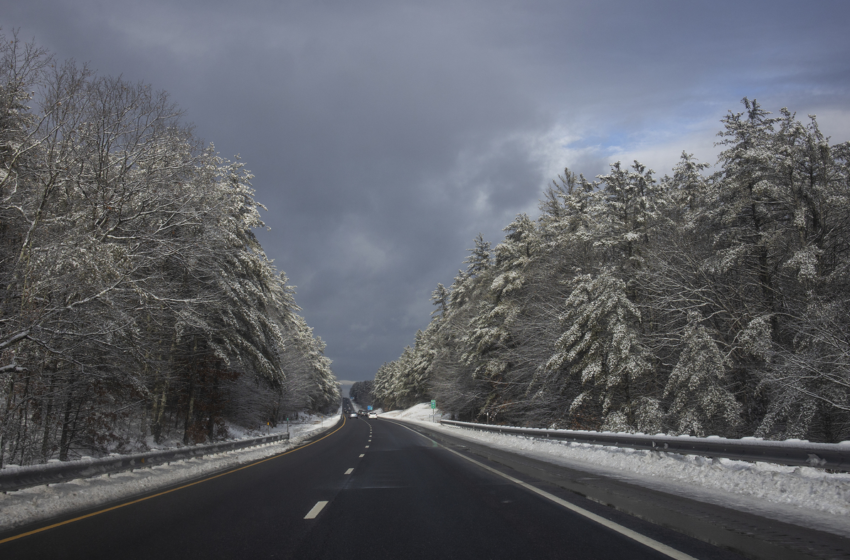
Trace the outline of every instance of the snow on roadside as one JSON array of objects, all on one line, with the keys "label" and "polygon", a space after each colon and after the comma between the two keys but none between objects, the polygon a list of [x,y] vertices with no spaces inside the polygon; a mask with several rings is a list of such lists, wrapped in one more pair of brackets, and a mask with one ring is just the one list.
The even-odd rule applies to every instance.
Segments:
[{"label": "snow on roadside", "polygon": [[422,403],[405,410],[398,410],[387,412],[381,412],[380,417],[387,418],[401,419],[431,422],[433,417],[437,423],[442,417],[442,412],[438,409],[431,410],[430,403]]},{"label": "snow on roadside", "polygon": [[438,424],[442,414],[438,409],[433,423],[429,402],[405,410],[385,413],[380,417],[416,423],[454,436],[572,468],[601,474],[654,489],[745,511],[795,524],[828,531],[844,536],[850,533],[850,473],[828,473],[820,469],[805,467],[791,467],[766,463],[755,463],[726,459],[713,460],[697,456],[653,452],[479,431]]},{"label": "snow on roadside", "polygon": [[318,417],[311,417],[305,424],[291,424],[289,441],[270,443],[251,448],[231,451],[173,462],[168,465],[161,465],[113,474],[33,487],[6,493],[0,493],[0,532],[29,523],[50,518],[141,494],[219,471],[245,464],[283,452],[296,446],[308,437],[329,429],[335,425],[339,416],[330,416],[323,420]]}]

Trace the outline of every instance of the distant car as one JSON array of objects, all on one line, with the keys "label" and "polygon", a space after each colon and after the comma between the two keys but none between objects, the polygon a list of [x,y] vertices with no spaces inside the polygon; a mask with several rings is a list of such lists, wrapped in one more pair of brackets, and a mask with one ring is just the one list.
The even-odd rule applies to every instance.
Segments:
[{"label": "distant car", "polygon": [[351,418],[357,418],[358,416],[359,415],[355,412],[351,412],[350,415]]},{"label": "distant car", "polygon": [[377,413],[373,411],[370,411],[368,414],[368,418],[377,418]]}]

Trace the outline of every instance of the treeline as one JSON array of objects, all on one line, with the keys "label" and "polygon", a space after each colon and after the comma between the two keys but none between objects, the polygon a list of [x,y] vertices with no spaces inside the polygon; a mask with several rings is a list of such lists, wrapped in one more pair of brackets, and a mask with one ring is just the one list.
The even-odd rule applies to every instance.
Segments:
[{"label": "treeline", "polygon": [[203,149],[166,95],[119,78],[102,77],[72,62],[60,62],[36,45],[22,43],[14,37],[0,37],[0,337],[0,463],[26,464],[134,449],[167,439],[193,443],[227,436],[227,421],[251,428],[280,420],[289,411],[327,409],[338,404],[339,391],[322,343],[301,318],[286,279],[267,258],[251,230],[263,226],[248,174],[241,163],[221,160],[210,146]]},{"label": "treeline", "polygon": [[435,397],[440,408],[460,419],[522,425],[677,434],[801,438],[830,442],[850,439],[850,142],[831,146],[813,116],[802,122],[785,109],[773,117],[755,101],[743,100],[745,111],[724,117],[716,172],[684,152],[672,175],[659,178],[639,162],[627,169],[617,163],[592,182],[567,170],[546,192],[536,221],[520,214],[506,229],[505,239],[493,249],[481,237],[449,290],[439,285],[432,296],[437,309],[429,325],[395,362],[382,365],[375,378],[375,395],[387,407],[403,407]]},{"label": "treeline", "polygon": [[355,402],[362,406],[367,406],[374,405],[375,401],[373,392],[374,388],[374,382],[370,380],[354,382],[349,390],[349,397]]}]

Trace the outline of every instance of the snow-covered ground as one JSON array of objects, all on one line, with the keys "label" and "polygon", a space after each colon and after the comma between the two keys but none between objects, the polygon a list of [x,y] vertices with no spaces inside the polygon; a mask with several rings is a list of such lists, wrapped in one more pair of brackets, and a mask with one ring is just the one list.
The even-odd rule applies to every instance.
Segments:
[{"label": "snow-covered ground", "polygon": [[430,403],[422,403],[405,410],[397,410],[386,412],[381,411],[380,417],[385,418],[403,419],[408,420],[428,422],[439,422],[443,414],[439,409],[431,409]]},{"label": "snow-covered ground", "polygon": [[831,532],[843,536],[850,534],[850,473],[829,474],[820,469],[805,467],[790,467],[771,464],[660,453],[587,444],[537,439],[529,437],[485,432],[438,424],[442,414],[438,409],[433,420],[429,402],[405,410],[382,413],[379,418],[389,418],[426,425],[430,428],[458,437],[493,447],[517,452],[552,463],[599,474],[651,488],[753,513],[786,522]]},{"label": "snow-covered ground", "polygon": [[[161,465],[126,472],[28,488],[0,495],[0,530],[6,530],[28,523],[96,506],[169,486],[207,474],[248,463],[280,453],[296,446],[308,437],[329,429],[338,421],[339,415],[324,416],[308,416],[301,419],[303,423],[290,425],[291,440],[173,462],[168,465]],[[251,437],[263,434],[248,431],[244,433],[234,433],[231,426],[231,435]],[[286,431],[285,423],[270,432]]]}]

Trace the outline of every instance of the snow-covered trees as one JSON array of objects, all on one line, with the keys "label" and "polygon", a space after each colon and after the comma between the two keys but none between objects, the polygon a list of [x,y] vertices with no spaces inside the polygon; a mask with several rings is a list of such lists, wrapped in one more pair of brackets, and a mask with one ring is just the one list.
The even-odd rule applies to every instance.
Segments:
[{"label": "snow-covered trees", "polygon": [[672,398],[668,411],[672,417],[678,419],[678,424],[674,430],[679,433],[701,436],[719,432],[727,433],[739,423],[741,406],[723,385],[724,376],[727,360],[708,331],[701,323],[701,317],[697,311],[691,311],[682,338],[679,358],[668,379],[664,391],[664,398]]},{"label": "snow-covered trees", "polygon": [[[0,463],[42,461],[54,456],[65,459],[82,449],[89,453],[142,444],[148,433],[158,442],[166,432],[179,431],[185,442],[220,436],[227,418],[250,417],[249,424],[272,420],[288,406],[328,407],[339,395],[321,344],[298,315],[291,288],[266,258],[251,230],[263,226],[248,174],[240,163],[221,160],[212,147],[201,149],[166,94],[121,79],[99,77],[71,63],[57,64],[45,53],[14,38],[0,42],[0,326]],[[250,379],[261,399],[238,399],[252,392],[235,386]]]},{"label": "snow-covered trees", "polygon": [[406,347],[401,356],[397,361],[384,364],[379,370],[375,378],[373,394],[377,402],[386,408],[406,407],[430,398],[428,392],[428,373],[433,357],[433,345],[425,340],[432,333],[417,331],[415,347]]},{"label": "snow-covered trees", "polygon": [[571,414],[578,416],[583,408],[595,409],[594,400],[601,406],[601,417],[604,426],[614,429],[636,425],[639,397],[647,393],[640,388],[650,369],[649,352],[641,342],[639,332],[640,312],[627,296],[625,283],[606,269],[595,275],[579,275],[570,284],[570,295],[564,303],[566,310],[560,321],[567,330],[555,343],[555,354],[540,368],[548,373],[546,383],[539,389],[532,385],[531,390],[558,390],[562,392],[567,382],[557,378],[565,376],[580,380],[583,390],[573,399],[569,409]]},{"label": "snow-covered trees", "polygon": [[[743,99],[744,111],[725,116],[719,144],[723,147],[715,173],[705,174],[710,166],[685,153],[671,175],[656,179],[653,171],[636,162],[628,169],[617,163],[593,182],[567,171],[546,191],[538,220],[518,216],[493,254],[481,238],[450,289],[439,286],[433,297],[439,309],[411,352],[431,357],[426,394],[436,396],[443,410],[467,419],[536,425],[737,436],[794,437],[833,442],[850,438],[850,290],[847,255],[850,242],[850,143],[831,145],[813,117],[802,123],[785,108],[773,117],[754,100]],[[408,390],[410,359],[403,358],[381,369],[397,383],[382,385],[387,403]]]},{"label": "snow-covered trees", "polygon": [[359,381],[354,383],[349,390],[349,395],[351,400],[362,406],[372,406],[377,404],[374,395],[374,383],[371,379],[364,381]]}]

